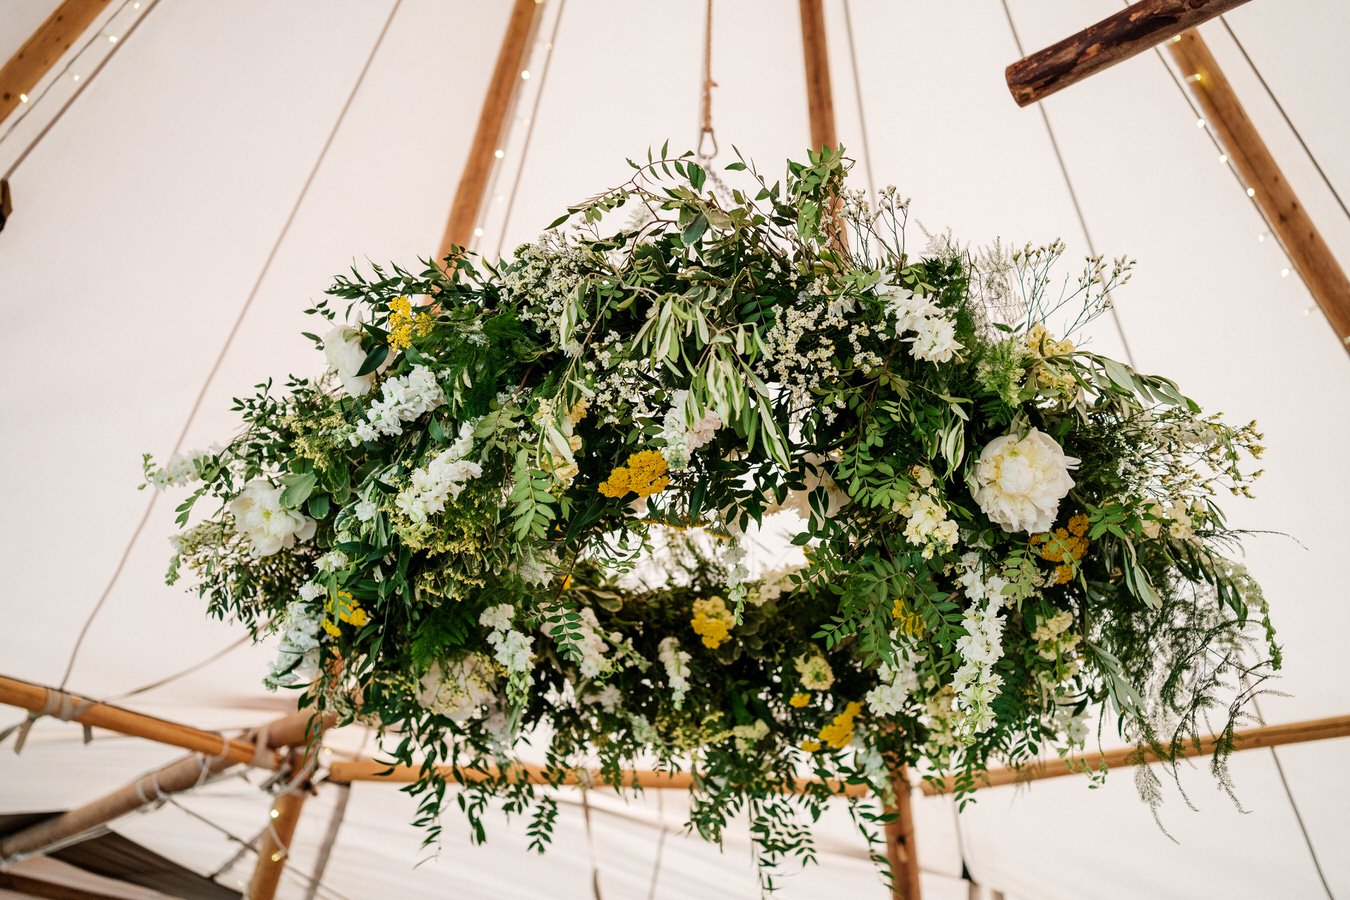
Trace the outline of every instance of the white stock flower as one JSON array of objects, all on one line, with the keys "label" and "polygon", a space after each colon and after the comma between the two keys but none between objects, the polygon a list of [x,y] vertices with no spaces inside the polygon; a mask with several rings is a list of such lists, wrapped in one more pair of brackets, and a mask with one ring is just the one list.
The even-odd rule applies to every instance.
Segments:
[{"label": "white stock flower", "polygon": [[375,373],[356,375],[366,360],[367,353],[360,341],[360,330],[348,325],[338,324],[323,337],[324,352],[330,368],[336,373],[344,391],[351,397],[360,397],[369,392],[375,380]]},{"label": "white stock flower", "polygon": [[489,636],[488,641],[493,646],[495,658],[511,673],[518,674],[529,671],[533,642],[533,637],[509,628],[503,631],[493,631]]},{"label": "white stock flower", "polygon": [[892,716],[900,714],[906,707],[919,686],[917,663],[924,659],[923,653],[913,650],[899,650],[894,667],[883,662],[878,669],[878,685],[866,694],[865,699],[870,710],[877,716]]},{"label": "white stock flower", "polygon": [[690,685],[689,678],[690,670],[688,665],[692,657],[689,653],[682,651],[676,637],[665,637],[658,646],[658,656],[665,669],[671,689],[674,706],[679,710]]},{"label": "white stock flower", "polygon": [[437,455],[424,467],[412,473],[409,487],[400,492],[395,499],[395,506],[416,525],[426,524],[430,516],[443,511],[448,503],[456,500],[468,481],[482,476],[480,464],[462,458],[472,449],[473,429],[471,423],[462,424],[457,440],[448,448]]},{"label": "white stock flower", "polygon": [[[277,656],[263,682],[268,691],[275,691],[278,686],[287,686],[310,683],[320,675],[320,631],[322,616],[321,609],[303,601],[294,601],[289,604],[279,624],[282,635],[278,645]],[[307,592],[302,588],[302,596]]]},{"label": "white stock flower", "polygon": [[268,556],[294,546],[297,540],[304,541],[312,537],[316,529],[316,521],[296,511],[283,508],[280,502],[282,489],[262,480],[255,480],[246,484],[243,490],[229,503],[229,511],[234,521],[235,530],[250,542],[252,554],[256,557]]},{"label": "white stock flower", "polygon": [[931,317],[940,315],[940,310],[930,298],[916,294],[904,287],[887,282],[878,286],[878,294],[886,299],[886,313],[895,320],[897,335],[916,329],[919,324]]},{"label": "white stock flower", "polygon": [[353,512],[358,521],[365,522],[372,520],[378,514],[378,506],[373,500],[365,499],[361,499],[355,504]]},{"label": "white stock flower", "polygon": [[514,607],[510,604],[500,604],[488,608],[480,615],[479,622],[484,626],[495,631],[504,631],[510,629],[514,616]]},{"label": "white stock flower", "polygon": [[976,470],[978,489],[974,499],[987,516],[1007,532],[1024,531],[1028,533],[1044,532],[1051,528],[1058,513],[1059,503],[1075,484],[1069,473],[1081,460],[1067,456],[1055,439],[1033,427],[1023,439],[1011,434],[994,439],[982,451]]},{"label": "white stock flower", "polygon": [[915,334],[910,349],[911,355],[920,360],[932,362],[950,362],[954,357],[956,352],[964,348],[956,339],[955,324],[950,318],[934,316],[922,320],[914,326]]},{"label": "white stock flower", "polygon": [[408,374],[387,380],[382,386],[380,398],[372,402],[367,412],[367,421],[359,422],[348,439],[353,446],[385,436],[396,436],[402,434],[404,424],[414,421],[426,413],[444,404],[445,396],[433,372],[425,366],[414,366]]}]

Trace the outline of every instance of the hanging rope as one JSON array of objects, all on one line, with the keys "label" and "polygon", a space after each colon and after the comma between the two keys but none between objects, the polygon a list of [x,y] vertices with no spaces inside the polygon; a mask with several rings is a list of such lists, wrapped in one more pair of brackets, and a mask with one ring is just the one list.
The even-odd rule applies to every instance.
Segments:
[{"label": "hanging rope", "polygon": [[[1077,194],[1043,102],[1036,105],[1042,120],[1091,256],[1095,259],[1098,255]],[[1113,304],[1109,304],[1109,311],[1124,352],[1126,359],[1130,366],[1137,369],[1137,365],[1127,338],[1118,312]],[[1026,53],[1011,13],[1008,0],[1000,0],[1020,59],[1026,57]]]},{"label": "hanging rope", "polygon": [[1218,20],[1230,37],[1305,153],[1323,182],[1347,218],[1350,218],[1350,210],[1322,167],[1319,161],[1288,114],[1259,69],[1249,55],[1244,46],[1230,26],[1224,16],[1220,16]]},{"label": "hanging rope", "polygon": [[[706,0],[705,13],[705,27],[701,89],[701,106],[699,131],[696,154],[699,161],[706,161],[715,158],[719,151],[712,118],[712,91],[717,85],[712,76],[713,0]],[[704,148],[711,144],[710,151]]]},{"label": "hanging rope", "polygon": [[[61,690],[47,688],[43,706],[38,710],[30,713],[21,721],[0,731],[0,745],[12,734],[16,734],[14,753],[18,754],[22,752],[32,728],[37,721],[45,717],[52,717],[67,722],[80,715],[96,704],[92,701],[79,702],[77,698]],[[83,741],[86,745],[92,741],[92,727],[82,723],[83,733]]]},{"label": "hanging rope", "polygon": [[866,120],[856,48],[855,35],[852,22],[850,0],[843,0],[843,7],[845,30],[847,34],[850,63],[856,103],[858,112],[863,161],[870,196],[875,198],[876,182],[873,173],[869,134]]},{"label": "hanging rope", "polygon": [[[382,27],[297,197],[225,339],[192,405],[173,447],[172,454],[180,452],[207,394],[262,287],[332,145],[355,99],[388,32],[402,0],[394,0]],[[64,689],[69,679],[81,648],[90,628],[115,587],[156,505],[157,493],[151,496],[98,600],[83,624],[71,653],[59,687]]]},{"label": "hanging rope", "polygon": [[[538,86],[532,103],[518,164],[510,193],[507,200],[495,255],[497,259],[501,258],[507,236],[508,230],[529,152],[541,103],[546,87],[553,57],[567,0],[558,0],[558,8],[546,47],[546,51],[538,82]],[[494,172],[494,186],[496,177]]]}]

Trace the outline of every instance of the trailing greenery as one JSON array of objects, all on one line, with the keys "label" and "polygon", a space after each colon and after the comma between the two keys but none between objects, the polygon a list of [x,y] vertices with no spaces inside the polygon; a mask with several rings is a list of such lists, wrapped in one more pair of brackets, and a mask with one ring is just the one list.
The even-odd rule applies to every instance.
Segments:
[{"label": "trailing greenery", "polygon": [[[822,150],[772,184],[744,160],[727,167],[738,188],[665,150],[634,163],[631,179],[570,209],[536,242],[493,264],[461,251],[416,273],[396,266],[342,276],[314,309],[330,373],[236,402],[244,427],[226,447],[157,465],[146,459],[150,482],[191,486],[169,580],[186,577],[217,614],[279,638],[279,656],[267,683],[303,689],[305,702],[381,728],[392,761],[422,766],[420,823],[434,840],[445,799],[452,796],[482,839],[481,813],[492,798],[524,816],[532,847],[547,844],[558,812],[546,793],[514,776],[510,761],[533,742],[554,784],[578,766],[617,784],[636,763],[695,772],[690,826],[715,841],[732,815],[748,815],[767,883],[786,858],[812,859],[809,828],[840,781],[887,789],[887,767],[906,763],[930,779],[954,774],[964,795],[984,768],[1083,750],[1094,717],[1170,759],[1198,734],[1230,728],[1278,657],[1260,589],[1227,554],[1234,542],[1214,496],[1246,492],[1259,434],[1205,415],[1169,381],[1077,347],[1067,338],[1104,310],[1130,266],[1090,259],[1079,281],[1055,297],[1050,272],[1061,246],[972,254],[942,236],[919,254],[906,247],[906,205],[889,189],[872,204],[846,189],[843,150]],[[478,774],[451,792],[437,765]],[[869,835],[884,818],[862,800],[857,823]],[[783,790],[802,774],[820,776],[800,793]]]}]

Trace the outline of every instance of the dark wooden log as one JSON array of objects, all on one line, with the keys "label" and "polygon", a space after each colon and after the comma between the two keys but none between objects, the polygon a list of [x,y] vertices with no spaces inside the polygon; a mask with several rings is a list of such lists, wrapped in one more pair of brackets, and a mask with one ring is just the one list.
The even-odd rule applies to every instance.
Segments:
[{"label": "dark wooden log", "polygon": [[1027,106],[1239,6],[1248,0],[1142,0],[1064,40],[1009,65],[1005,72],[1008,87],[1019,106]]}]

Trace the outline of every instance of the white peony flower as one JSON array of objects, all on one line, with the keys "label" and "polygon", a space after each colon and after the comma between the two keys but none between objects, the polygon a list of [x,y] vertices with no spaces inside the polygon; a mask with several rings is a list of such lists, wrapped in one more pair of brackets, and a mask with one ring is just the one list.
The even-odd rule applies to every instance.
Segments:
[{"label": "white peony flower", "polygon": [[1011,434],[994,439],[982,451],[975,471],[979,487],[974,498],[987,516],[1008,532],[1024,531],[1028,533],[1044,532],[1051,528],[1058,512],[1059,503],[1075,484],[1068,472],[1079,465],[1080,460],[1067,456],[1055,439],[1033,427],[1023,439]]},{"label": "white peony flower", "polygon": [[285,509],[280,505],[281,488],[262,480],[254,480],[245,485],[244,489],[229,503],[229,512],[233,518],[236,532],[250,541],[252,554],[256,557],[268,556],[294,546],[297,540],[304,541],[312,537],[316,529],[316,521],[294,510]]},{"label": "white peony flower", "polygon": [[323,337],[324,351],[330,367],[337,375],[345,392],[351,397],[362,397],[372,389],[376,374],[356,375],[366,360],[367,353],[360,341],[360,330],[348,325],[338,324]]}]

